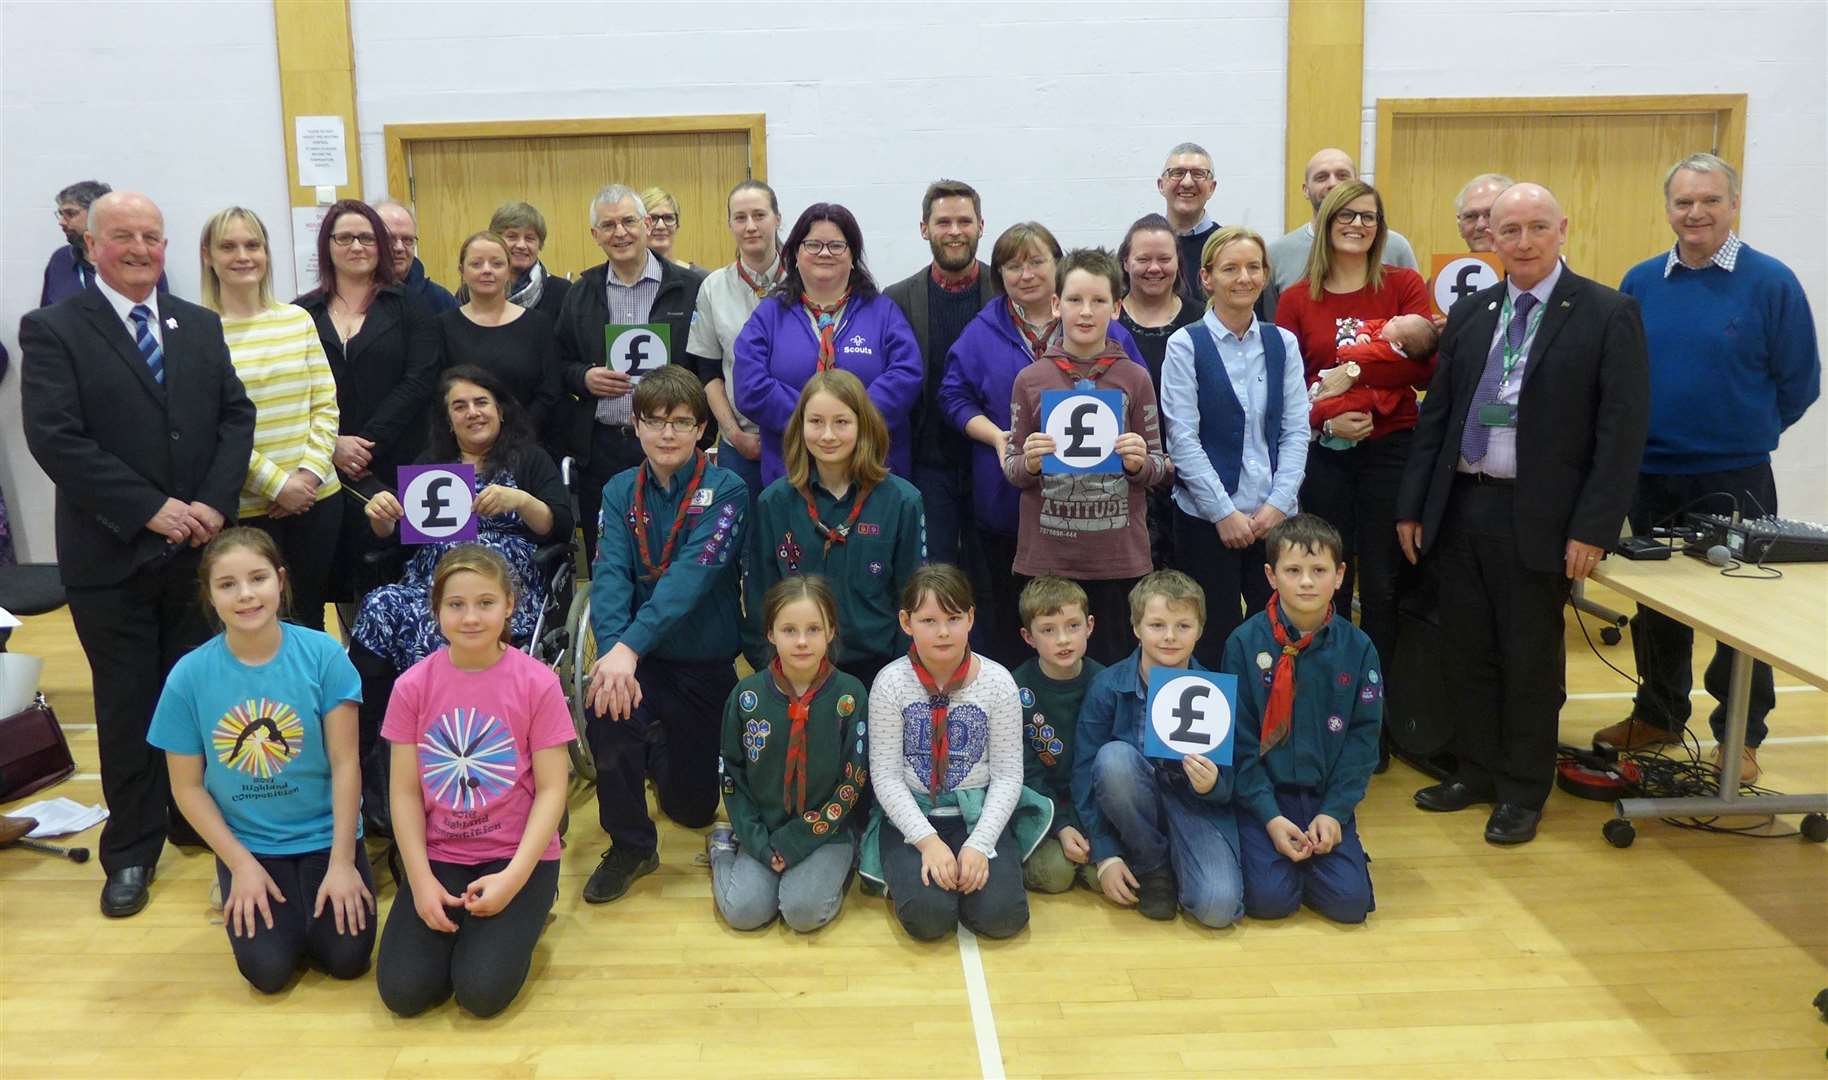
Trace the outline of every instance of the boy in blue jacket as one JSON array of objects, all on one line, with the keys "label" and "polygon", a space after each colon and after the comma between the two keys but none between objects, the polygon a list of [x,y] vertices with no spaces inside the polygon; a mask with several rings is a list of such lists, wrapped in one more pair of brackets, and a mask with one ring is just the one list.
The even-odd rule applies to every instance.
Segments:
[{"label": "boy in blue jacket", "polygon": [[1099,673],[1086,692],[1077,727],[1071,793],[1105,897],[1120,906],[1133,906],[1152,919],[1173,919],[1177,906],[1206,926],[1218,928],[1232,924],[1244,911],[1237,825],[1229,804],[1233,787],[1232,770],[1191,754],[1177,764],[1145,758],[1142,751],[1149,672],[1155,667],[1205,670],[1191,657],[1205,620],[1204,593],[1186,574],[1170,570],[1145,575],[1130,592],[1131,622],[1140,647],[1127,658]]},{"label": "boy in blue jacket", "polygon": [[1366,855],[1355,828],[1355,813],[1377,761],[1384,689],[1375,647],[1360,629],[1332,610],[1333,599],[1343,577],[1343,544],[1337,531],[1320,517],[1302,512],[1269,529],[1264,540],[1272,595],[1265,610],[1249,618],[1227,640],[1221,669],[1236,676],[1240,685],[1234,743],[1236,811],[1243,858],[1246,910],[1254,918],[1280,918],[1293,913],[1304,903],[1339,923],[1361,923],[1375,906]]},{"label": "boy in blue jacket", "polygon": [[712,464],[698,448],[709,414],[708,399],[696,375],[681,365],[663,365],[646,376],[633,391],[634,424],[645,455],[644,462],[615,476],[604,485],[598,543],[590,580],[591,624],[600,657],[591,673],[586,730],[596,769],[600,822],[612,845],[582,891],[586,902],[603,903],[622,897],[634,880],[658,867],[658,835],[647,811],[644,782],[652,772],[659,806],[672,820],[691,829],[711,825],[720,801],[718,769],[723,705],[737,681],[733,660],[741,646],[738,561],[749,489],[736,473]]}]

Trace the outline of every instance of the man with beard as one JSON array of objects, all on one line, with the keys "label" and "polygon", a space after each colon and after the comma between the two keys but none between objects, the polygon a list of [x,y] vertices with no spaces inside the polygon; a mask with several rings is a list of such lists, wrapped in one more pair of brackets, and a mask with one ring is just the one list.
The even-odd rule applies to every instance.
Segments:
[{"label": "man with beard", "polygon": [[979,194],[967,183],[942,179],[930,184],[924,195],[920,234],[931,245],[931,264],[882,291],[900,308],[915,332],[924,364],[923,394],[915,413],[913,483],[922,492],[927,530],[929,560],[957,565],[969,500],[969,446],[964,436],[947,423],[935,400],[945,372],[948,353],[966,326],[994,296],[994,274],[975,256],[984,228]]},{"label": "man with beard", "polygon": [[[1281,292],[1307,276],[1308,260],[1314,241],[1314,224],[1311,220],[1269,244],[1267,255],[1271,279],[1259,304],[1259,316],[1273,322],[1278,298]],[[1344,150],[1328,147],[1316,152],[1306,164],[1301,189],[1317,213],[1327,194],[1341,183],[1358,178],[1355,162]],[[1411,244],[1403,235],[1389,228],[1382,256],[1383,265],[1419,269]]]},{"label": "man with beard", "polygon": [[[90,262],[84,243],[84,234],[87,228],[89,210],[94,201],[113,190],[106,182],[86,180],[71,184],[57,193],[55,216],[67,242],[51,254],[44,272],[39,306],[46,307],[83,292],[96,278],[95,268]],[[167,282],[162,272],[156,288],[161,292],[167,290]]]}]

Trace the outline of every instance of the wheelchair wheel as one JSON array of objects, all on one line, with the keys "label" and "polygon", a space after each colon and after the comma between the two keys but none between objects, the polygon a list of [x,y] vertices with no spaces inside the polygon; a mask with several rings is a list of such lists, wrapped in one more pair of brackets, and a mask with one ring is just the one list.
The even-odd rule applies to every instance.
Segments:
[{"label": "wheelchair wheel", "polygon": [[570,755],[575,773],[587,782],[594,782],[596,773],[586,732],[586,698],[591,672],[598,658],[596,645],[591,627],[588,589],[580,588],[576,592],[567,617],[568,638],[571,645],[566,654],[567,658],[560,675],[570,706],[576,738],[570,745]]}]

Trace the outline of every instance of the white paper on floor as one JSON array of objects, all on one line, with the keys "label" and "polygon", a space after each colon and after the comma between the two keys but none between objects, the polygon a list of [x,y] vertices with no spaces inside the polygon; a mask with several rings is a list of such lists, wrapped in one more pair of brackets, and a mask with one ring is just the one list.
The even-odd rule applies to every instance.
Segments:
[{"label": "white paper on floor", "polygon": [[105,820],[109,812],[102,806],[88,806],[67,798],[59,797],[41,801],[13,809],[9,816],[34,818],[40,824],[29,833],[30,838],[39,839],[67,835],[83,831]]}]

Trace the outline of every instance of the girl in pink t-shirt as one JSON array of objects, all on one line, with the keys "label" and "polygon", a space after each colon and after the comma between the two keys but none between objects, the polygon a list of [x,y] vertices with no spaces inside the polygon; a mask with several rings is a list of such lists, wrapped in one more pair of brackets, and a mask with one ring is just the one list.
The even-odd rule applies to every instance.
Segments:
[{"label": "girl in pink t-shirt", "polygon": [[384,1003],[399,1016],[415,1015],[455,995],[458,1004],[477,1016],[492,1016],[510,1004],[524,983],[535,944],[556,897],[560,846],[557,832],[569,780],[568,744],[575,736],[560,684],[550,670],[505,642],[515,599],[511,570],[499,554],[478,545],[463,545],[444,555],[434,571],[430,602],[449,645],[404,672],[395,685],[381,733],[390,744],[393,829],[404,873],[382,940],[376,978]]}]

